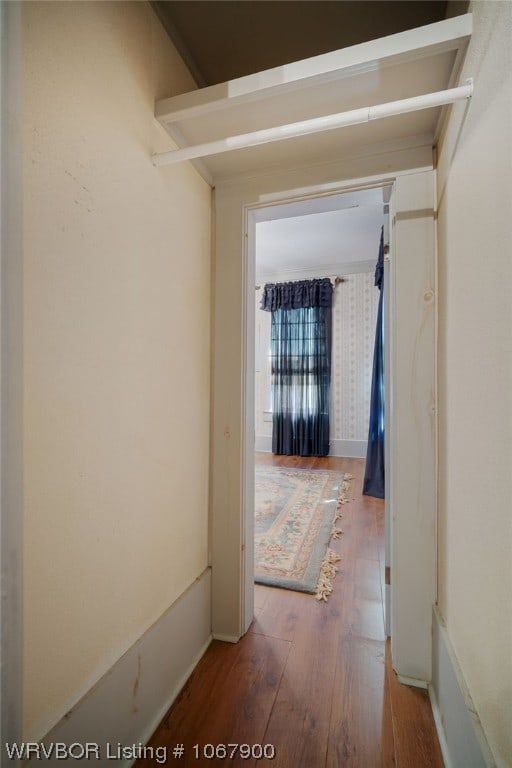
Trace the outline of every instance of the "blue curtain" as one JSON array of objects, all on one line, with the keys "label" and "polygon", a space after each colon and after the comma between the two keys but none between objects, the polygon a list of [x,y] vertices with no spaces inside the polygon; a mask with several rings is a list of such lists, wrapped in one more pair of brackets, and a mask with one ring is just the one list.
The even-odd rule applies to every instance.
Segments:
[{"label": "blue curtain", "polygon": [[383,228],[381,231],[379,255],[375,273],[375,284],[380,291],[376,328],[372,380],[369,430],[365,474],[363,486],[363,494],[383,499],[385,495],[384,446],[384,432],[385,426],[384,409],[385,401],[384,378],[384,330],[383,317],[384,275],[384,253]]},{"label": "blue curtain", "polygon": [[271,378],[273,419],[272,452],[278,454],[308,456],[326,456],[329,452],[329,404],[331,361],[332,287],[330,280],[324,279],[265,285],[261,308],[272,312],[271,325]]}]

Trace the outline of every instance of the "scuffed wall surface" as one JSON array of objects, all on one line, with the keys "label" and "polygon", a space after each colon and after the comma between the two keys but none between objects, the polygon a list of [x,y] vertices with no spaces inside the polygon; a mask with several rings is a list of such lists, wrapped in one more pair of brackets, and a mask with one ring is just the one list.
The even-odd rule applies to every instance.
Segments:
[{"label": "scuffed wall surface", "polygon": [[25,739],[39,739],[173,603],[207,566],[210,345],[210,189],[189,164],[163,170],[152,167],[151,153],[168,149],[171,142],[154,119],[154,99],[191,89],[193,82],[147,3],[37,3],[23,4],[24,86],[25,324]]}]

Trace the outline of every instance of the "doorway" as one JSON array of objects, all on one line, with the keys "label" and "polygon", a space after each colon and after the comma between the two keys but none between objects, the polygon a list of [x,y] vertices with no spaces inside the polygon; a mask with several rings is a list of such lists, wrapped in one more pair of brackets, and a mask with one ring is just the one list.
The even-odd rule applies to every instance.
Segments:
[{"label": "doorway", "polygon": [[337,168],[329,167],[329,182],[323,169],[299,173],[285,173],[216,186],[215,354],[214,371],[212,491],[212,625],[215,638],[236,641],[246,632],[253,619],[253,548],[254,494],[252,459],[254,448],[254,398],[255,226],[263,208],[384,185],[394,185],[390,203],[391,245],[388,282],[391,308],[389,346],[392,356],[388,423],[391,463],[387,501],[393,522],[391,547],[392,645],[393,663],[402,678],[424,685],[430,679],[432,658],[431,645],[432,608],[436,598],[436,487],[435,336],[436,278],[434,244],[434,170],[423,167],[368,176],[333,177]]},{"label": "doorway", "polygon": [[[330,442],[329,457],[313,460],[315,468],[344,468],[350,475],[349,466],[357,467],[356,474],[360,476],[366,455],[374,345],[379,295],[374,280],[381,230],[385,231],[385,241],[388,242],[387,204],[392,188],[386,185],[294,202],[279,204],[258,210],[254,234],[255,276],[255,342],[254,381],[255,465],[264,483],[279,483],[281,469],[268,470],[269,465],[286,467],[289,474],[291,464],[283,456],[272,456],[272,403],[270,341],[271,313],[259,309],[265,283],[278,283],[329,277],[333,287],[330,416]],[[311,459],[292,458],[292,465],[312,469]],[[389,565],[389,551],[386,551],[386,565]]]}]

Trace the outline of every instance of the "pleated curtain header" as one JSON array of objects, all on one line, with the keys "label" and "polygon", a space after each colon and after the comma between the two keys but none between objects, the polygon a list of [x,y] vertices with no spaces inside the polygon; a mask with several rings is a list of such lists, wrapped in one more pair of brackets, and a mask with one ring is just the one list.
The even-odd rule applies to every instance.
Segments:
[{"label": "pleated curtain header", "polygon": [[333,287],[329,277],[317,279],[265,284],[260,307],[266,311],[274,311],[280,309],[294,309],[316,307],[332,308]]}]

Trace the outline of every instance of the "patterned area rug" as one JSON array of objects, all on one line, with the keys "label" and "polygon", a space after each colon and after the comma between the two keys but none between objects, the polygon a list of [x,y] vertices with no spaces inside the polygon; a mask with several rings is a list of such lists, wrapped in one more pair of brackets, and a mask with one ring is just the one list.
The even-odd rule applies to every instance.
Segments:
[{"label": "patterned area rug", "polygon": [[336,526],[336,521],[341,517],[340,506],[347,502],[346,495],[352,476],[331,470],[311,470],[261,465],[256,465],[255,472],[255,582],[315,594],[319,600],[326,600],[332,591],[332,581],[337,571],[336,562],[341,558],[328,546],[331,538],[338,538],[342,533]]}]

